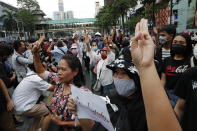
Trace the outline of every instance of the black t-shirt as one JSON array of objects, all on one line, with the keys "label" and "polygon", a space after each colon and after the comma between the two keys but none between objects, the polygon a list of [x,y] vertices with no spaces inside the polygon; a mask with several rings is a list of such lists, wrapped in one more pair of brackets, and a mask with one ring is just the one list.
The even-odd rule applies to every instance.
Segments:
[{"label": "black t-shirt", "polygon": [[0,114],[5,111],[6,111],[6,101],[5,97],[1,88],[0,89]]},{"label": "black t-shirt", "polygon": [[174,89],[175,86],[181,74],[187,70],[190,66],[190,61],[188,60],[174,60],[173,58],[169,57],[165,59],[162,65],[162,74],[163,72],[166,76],[166,81],[165,88],[172,90],[170,89]]},{"label": "black t-shirt", "polygon": [[[131,98],[133,99],[128,99],[120,96],[114,97],[110,97],[111,103],[116,105],[118,108],[119,109],[118,112],[114,112],[109,105],[107,106],[111,121],[114,127],[117,123],[117,119],[118,121],[119,116],[123,110],[123,108],[126,109],[127,113],[127,118],[124,119],[122,123],[124,126],[125,127],[126,127],[133,131],[148,131],[147,124],[146,116],[145,111],[145,109],[143,101],[142,96],[138,96],[138,94],[136,94]],[[101,124],[97,123],[96,123],[92,129],[91,131],[107,131]],[[124,120],[127,120],[128,123],[125,123]],[[124,131],[126,131],[125,130],[121,130]],[[126,130],[127,131],[128,131],[128,129]]]},{"label": "black t-shirt", "polygon": [[9,88],[12,86],[12,83],[9,77],[10,72],[9,74],[8,71],[7,71],[4,63],[0,61],[0,78],[2,79],[8,89]]},{"label": "black t-shirt", "polygon": [[196,125],[197,119],[197,67],[195,67],[188,70],[182,75],[177,84],[175,90],[175,94],[186,101],[185,106],[184,113],[182,119],[181,124],[183,131],[197,131],[197,123]]}]

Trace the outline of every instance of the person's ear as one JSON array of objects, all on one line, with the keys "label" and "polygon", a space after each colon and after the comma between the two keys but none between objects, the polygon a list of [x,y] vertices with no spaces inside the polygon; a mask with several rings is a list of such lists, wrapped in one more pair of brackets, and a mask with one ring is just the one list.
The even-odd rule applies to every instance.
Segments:
[{"label": "person's ear", "polygon": [[171,40],[173,40],[174,36],[173,34],[169,34]]},{"label": "person's ear", "polygon": [[77,69],[73,71],[73,75],[74,77],[79,73],[79,69],[77,67]]}]

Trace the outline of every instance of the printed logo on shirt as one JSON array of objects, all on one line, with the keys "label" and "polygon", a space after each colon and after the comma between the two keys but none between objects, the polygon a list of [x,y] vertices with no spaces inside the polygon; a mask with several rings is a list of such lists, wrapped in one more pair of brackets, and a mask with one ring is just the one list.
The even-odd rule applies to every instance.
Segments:
[{"label": "printed logo on shirt", "polygon": [[197,81],[192,81],[192,86],[193,90],[196,90],[197,88]]},{"label": "printed logo on shirt", "polygon": [[183,66],[179,66],[176,70],[175,72],[177,73],[181,73],[185,72],[188,68],[188,65],[181,65]]},{"label": "printed logo on shirt", "polygon": [[168,67],[167,65],[166,71],[166,75],[169,76],[176,76],[177,74],[185,72],[188,68],[188,65],[184,65],[178,66],[179,67],[169,65]]}]

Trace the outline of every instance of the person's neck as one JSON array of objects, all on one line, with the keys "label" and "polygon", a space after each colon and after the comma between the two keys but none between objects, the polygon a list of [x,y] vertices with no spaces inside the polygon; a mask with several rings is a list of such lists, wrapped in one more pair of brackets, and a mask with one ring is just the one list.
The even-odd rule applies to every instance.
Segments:
[{"label": "person's neck", "polygon": [[65,91],[67,95],[68,94],[71,92],[70,85],[66,83],[64,83],[64,93]]},{"label": "person's neck", "polygon": [[168,50],[172,47],[171,46],[170,42],[169,42],[163,45],[164,50],[165,49]]},{"label": "person's neck", "polygon": [[175,54],[174,59],[177,60],[183,60],[184,59],[183,55]]},{"label": "person's neck", "polygon": [[23,55],[23,52],[17,51],[16,51],[18,54]]}]

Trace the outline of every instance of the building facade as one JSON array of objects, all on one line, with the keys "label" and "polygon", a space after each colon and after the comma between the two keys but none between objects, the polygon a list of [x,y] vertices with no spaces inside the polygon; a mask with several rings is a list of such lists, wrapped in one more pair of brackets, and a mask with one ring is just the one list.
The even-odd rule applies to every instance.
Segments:
[{"label": "building facade", "polygon": [[64,4],[63,0],[59,0],[58,2],[59,12],[64,12]]},{"label": "building facade", "polygon": [[74,14],[73,11],[64,11],[64,4],[63,0],[59,0],[58,3],[58,5],[59,11],[55,11],[53,14],[53,19],[56,20],[60,20],[73,19],[74,18]]},{"label": "building facade", "polygon": [[95,17],[96,17],[100,10],[101,6],[100,7],[100,2],[98,1],[96,2],[95,3]]},{"label": "building facade", "polygon": [[[17,8],[13,6],[6,3],[0,1],[0,17],[4,15],[4,10],[12,11],[16,12],[14,11],[17,11]],[[0,20],[0,37],[5,37],[5,30],[3,28],[3,23],[4,25],[3,21]]]},{"label": "building facade", "polygon": [[68,11],[64,13],[67,14],[67,19],[73,19],[74,18],[74,14],[73,11]]}]

